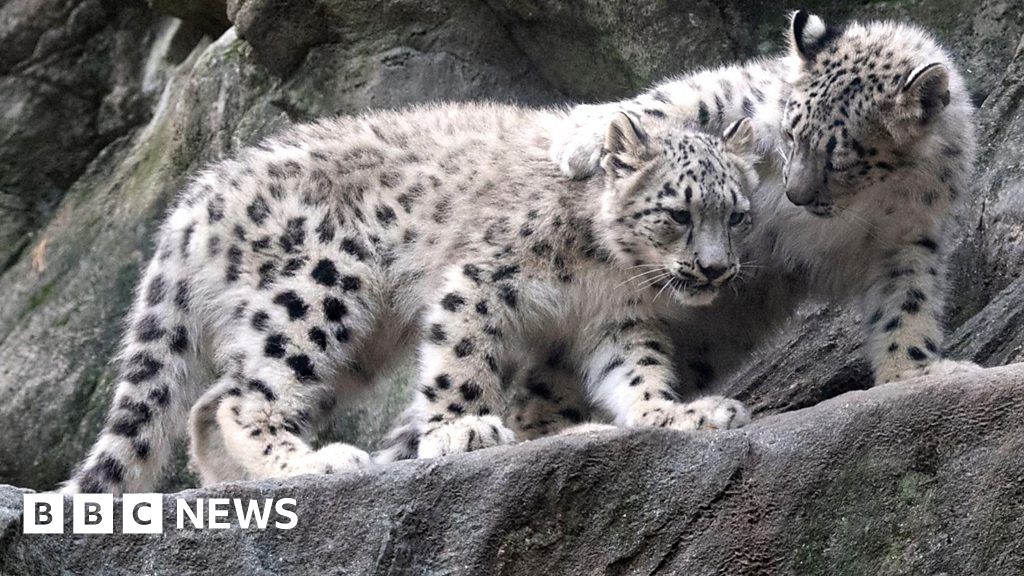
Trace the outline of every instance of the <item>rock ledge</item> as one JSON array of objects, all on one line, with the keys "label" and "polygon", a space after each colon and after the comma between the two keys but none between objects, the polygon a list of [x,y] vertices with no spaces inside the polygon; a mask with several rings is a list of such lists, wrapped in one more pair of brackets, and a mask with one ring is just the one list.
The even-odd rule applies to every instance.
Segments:
[{"label": "rock ledge", "polygon": [[[1010,574],[1024,568],[1024,426],[1024,363],[963,376],[915,380],[846,394],[810,408],[765,418],[740,431],[688,435],[667,431],[619,431],[543,440],[434,461],[406,462],[335,478],[305,477],[286,481],[241,483],[165,496],[164,536],[120,535],[22,535],[21,522],[22,489],[0,486],[0,573],[7,574],[384,574],[676,574],[925,574]],[[294,530],[175,530],[174,500],[215,497],[296,498],[299,522]]]}]

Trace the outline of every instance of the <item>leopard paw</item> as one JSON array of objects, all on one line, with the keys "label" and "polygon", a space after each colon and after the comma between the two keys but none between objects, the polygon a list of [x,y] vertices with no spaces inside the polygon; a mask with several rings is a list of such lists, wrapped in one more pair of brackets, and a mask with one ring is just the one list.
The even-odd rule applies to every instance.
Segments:
[{"label": "leopard paw", "polygon": [[619,427],[613,425],[594,422],[589,422],[571,426],[558,432],[558,435],[579,435],[597,432],[605,432],[619,429]]},{"label": "leopard paw", "polygon": [[881,383],[885,383],[910,379],[925,376],[940,376],[972,373],[985,369],[974,362],[945,359],[940,359],[923,366],[902,371],[893,377],[882,379]]},{"label": "leopard paw", "polygon": [[597,172],[600,166],[600,157],[603,140],[610,123],[611,114],[616,110],[606,105],[579,105],[572,109],[568,116],[551,130],[550,158],[561,170],[564,175],[576,179],[583,179]]},{"label": "leopard paw", "polygon": [[662,427],[686,431],[732,429],[742,427],[750,422],[750,412],[741,402],[719,396],[708,396],[689,403],[679,403],[666,400],[655,403],[647,403],[639,407],[639,414],[631,420],[631,426],[650,427]]},{"label": "leopard paw", "polygon": [[371,459],[368,453],[351,445],[340,443],[333,443],[298,458],[289,463],[285,471],[286,475],[317,474],[336,474],[356,470],[367,467],[371,464]]},{"label": "leopard paw", "polygon": [[512,444],[515,440],[514,433],[503,425],[500,419],[494,416],[464,416],[427,430],[420,438],[417,453],[419,458],[429,458],[471,451],[503,445]]}]

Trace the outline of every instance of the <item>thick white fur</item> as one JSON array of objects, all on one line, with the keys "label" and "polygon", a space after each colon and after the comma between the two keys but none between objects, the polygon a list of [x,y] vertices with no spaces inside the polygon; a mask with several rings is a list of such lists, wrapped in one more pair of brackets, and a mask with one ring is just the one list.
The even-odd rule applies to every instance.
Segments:
[{"label": "thick white fur", "polygon": [[[366,452],[341,443],[316,448],[309,442],[339,402],[352,400],[418,348],[421,360],[418,393],[410,414],[411,450],[424,458],[512,442],[513,434],[497,418],[505,402],[500,380],[517,381],[516,368],[538,364],[556,344],[565,347],[558,366],[585,371],[596,401],[625,424],[673,426],[674,420],[649,415],[677,409],[661,320],[687,303],[702,303],[737,271],[733,237],[748,226],[727,225],[734,213],[748,211],[747,193],[757,180],[746,158],[751,137],[746,123],[733,128],[729,141],[679,130],[670,120],[647,119],[636,126],[624,116],[611,124],[608,161],[617,163],[622,175],[584,183],[568,181],[547,160],[548,128],[565,117],[562,112],[493,105],[445,105],[343,118],[297,127],[204,171],[186,190],[158,233],[156,253],[142,278],[125,337],[121,376],[106,427],[65,491],[120,492],[153,490],[173,444],[191,427],[191,456],[203,482],[345,471],[369,464]],[[668,206],[681,206],[683,191],[691,198],[692,226],[673,225]],[[701,280],[700,263],[719,258],[726,275]],[[607,357],[622,364],[622,373],[595,363]],[[622,381],[628,372],[645,377],[641,385]],[[660,197],[669,183],[680,187],[676,195]],[[676,286],[665,280],[673,275],[690,278]]]}]

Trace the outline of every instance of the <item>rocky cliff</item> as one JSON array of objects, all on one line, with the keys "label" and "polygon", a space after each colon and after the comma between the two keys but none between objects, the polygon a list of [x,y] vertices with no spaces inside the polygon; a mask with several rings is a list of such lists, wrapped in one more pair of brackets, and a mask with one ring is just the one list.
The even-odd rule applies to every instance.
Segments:
[{"label": "rocky cliff", "polygon": [[[950,355],[994,367],[1024,360],[1024,168],[1024,0],[839,2],[615,0],[307,0],[150,0],[10,0],[0,3],[0,411],[0,482],[46,490],[65,478],[101,424],[113,381],[112,357],[139,269],[153,250],[149,237],[175,193],[192,171],[290,123],[330,114],[442,99],[493,99],[537,104],[621,98],[670,73],[779,49],[787,10],[806,7],[832,19],[902,18],[928,25],[953,50],[979,107],[981,151],[975,185],[957,217],[948,315]],[[769,558],[777,566],[831,574],[862,564],[881,572],[1008,573],[998,568],[1020,565],[1019,514],[1021,503],[1020,438],[1007,423],[1021,420],[1021,372],[1006,368],[967,382],[897,387],[843,395],[870,386],[867,366],[859,359],[856,317],[844,310],[810,305],[727,385],[727,392],[750,403],[758,416],[776,415],[748,431],[691,440],[650,432],[553,441],[436,464],[410,464],[352,479],[294,483],[311,499],[330,499],[338,508],[320,521],[334,533],[349,529],[377,540],[358,549],[365,558],[340,562],[341,551],[317,557],[360,572],[372,558],[399,571],[421,565],[438,572],[485,565],[513,573],[515,566],[548,567],[558,558],[592,569],[625,574],[658,567],[698,566],[696,573],[738,573]],[[353,406],[332,436],[372,447],[407,397],[401,377],[366,405]],[[19,571],[55,551],[12,536],[9,528],[0,542],[17,550]],[[381,507],[377,517],[407,521],[357,530],[347,508],[370,514],[372,501]],[[482,484],[493,475],[506,485],[543,477],[539,486],[520,485],[504,502]],[[808,467],[808,477],[777,475],[776,453]],[[473,542],[457,542],[456,517],[483,531]],[[444,496],[439,483],[449,477],[478,492]],[[761,478],[758,495],[747,500],[744,484],[750,474]],[[191,484],[180,462],[166,488]],[[414,482],[425,479],[436,493],[417,502]],[[565,531],[553,531],[541,509],[549,503]],[[900,504],[904,481],[886,483],[908,473],[911,504]],[[524,467],[528,461],[552,462],[557,456],[565,468]],[[254,551],[245,567],[276,566]],[[600,534],[619,536],[620,548],[600,545]],[[310,555],[332,544],[321,536],[309,544]],[[422,564],[426,551],[443,549],[436,564]],[[666,501],[644,491],[660,486],[674,496]],[[771,456],[751,464],[750,445]],[[779,538],[792,521],[807,529]],[[756,543],[750,552],[720,538]],[[468,520],[487,505],[491,520]],[[181,534],[204,552],[212,545]],[[449,527],[426,538],[434,521]],[[912,516],[921,504],[932,508],[923,516]],[[244,490],[285,490],[270,484]],[[839,430],[864,437],[840,440]],[[587,524],[583,513],[606,519]],[[838,395],[829,405],[801,411]],[[373,496],[372,486],[395,498]],[[918,421],[914,407],[930,411]]]}]

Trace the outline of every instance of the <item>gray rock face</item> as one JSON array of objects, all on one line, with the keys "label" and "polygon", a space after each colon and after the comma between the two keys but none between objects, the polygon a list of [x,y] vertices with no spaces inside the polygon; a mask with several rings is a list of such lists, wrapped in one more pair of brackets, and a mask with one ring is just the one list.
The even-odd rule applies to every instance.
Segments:
[{"label": "gray rock face", "polygon": [[4,111],[0,123],[0,271],[7,269],[53,212],[69,187],[80,177],[93,158],[111,142],[146,120],[152,105],[149,94],[133,80],[142,75],[143,63],[138,47],[149,43],[150,26],[156,17],[140,2],[129,1],[109,6],[98,0],[14,0],[0,4],[0,110]]},{"label": "gray rock face", "polygon": [[[952,255],[948,353],[990,366],[1024,361],[1024,199],[1020,159],[1024,154],[1024,0],[847,3],[824,0],[789,2],[487,0],[281,1],[251,0],[10,0],[0,4],[0,430],[0,482],[48,490],[64,479],[97,433],[111,395],[113,358],[133,286],[152,249],[150,235],[178,189],[193,171],[297,120],[440,99],[499,99],[538,105],[623,97],[668,74],[779,49],[787,10],[804,6],[828,18],[910,18],[932,28],[955,53],[979,106],[981,153],[976,181],[946,244]],[[845,396],[814,409],[793,412],[870,384],[869,369],[859,356],[858,317],[846,310],[809,305],[726,384],[726,392],[749,402],[764,422],[745,432],[693,438],[654,432],[549,441],[442,462],[409,464],[349,478],[236,487],[245,493],[297,491],[306,499],[302,513],[329,528],[299,527],[278,543],[270,533],[183,533],[136,559],[142,538],[109,541],[113,555],[142,572],[160,564],[157,554],[180,545],[192,562],[253,572],[306,568],[412,571],[535,572],[558,564],[618,573],[690,567],[697,573],[738,573],[753,565],[813,573],[1004,573],[1021,555],[1007,540],[1019,532],[1020,479],[1020,437],[1006,422],[1020,415],[1019,369],[978,376],[975,382],[898,386]],[[19,538],[9,522],[0,542],[10,552],[9,571],[76,572],[98,548],[80,541]],[[364,404],[351,406],[330,437],[373,448],[408,397],[401,376]],[[180,461],[165,489],[191,485]]]},{"label": "gray rock face", "polygon": [[[810,408],[766,418],[738,431],[689,435],[665,430],[621,431],[555,438],[432,461],[412,461],[339,477],[301,477],[282,482],[245,483],[164,496],[164,536],[74,535],[21,535],[21,490],[0,487],[0,572],[7,574],[188,574],[581,574],[1015,574],[1024,566],[1024,516],[1024,428],[1024,365],[1015,365],[969,379],[919,380],[850,393]],[[218,530],[175,529],[175,499],[218,498],[296,498],[298,523],[293,530],[231,528]]]},{"label": "gray rock face", "polygon": [[171,15],[196,25],[203,31],[214,36],[218,36],[231,26],[227,13],[227,3],[223,0],[146,0],[155,12]]}]

